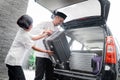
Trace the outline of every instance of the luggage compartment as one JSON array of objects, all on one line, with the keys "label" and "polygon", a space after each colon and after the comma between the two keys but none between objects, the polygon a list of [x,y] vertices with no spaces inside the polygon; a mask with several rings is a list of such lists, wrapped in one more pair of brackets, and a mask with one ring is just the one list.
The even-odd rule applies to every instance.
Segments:
[{"label": "luggage compartment", "polygon": [[93,52],[87,52],[83,51],[85,52],[72,52],[70,57],[69,62],[70,69],[74,71],[81,72],[91,73],[95,74],[99,72],[101,67],[102,57],[97,54]]},{"label": "luggage compartment", "polygon": [[47,37],[44,41],[44,43],[46,47],[46,49],[53,50],[54,52],[55,53],[51,56],[50,56],[52,60],[55,65],[56,70],[57,69],[61,69],[74,71],[81,72],[96,74],[100,71],[102,59],[102,51],[70,51],[68,42],[67,40],[64,32],[59,32],[61,31],[57,32],[56,32],[51,35],[52,36]]}]

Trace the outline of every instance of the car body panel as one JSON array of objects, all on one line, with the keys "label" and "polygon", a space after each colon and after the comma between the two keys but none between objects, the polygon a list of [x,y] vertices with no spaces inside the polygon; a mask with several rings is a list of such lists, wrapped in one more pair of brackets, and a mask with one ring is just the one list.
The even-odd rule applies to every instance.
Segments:
[{"label": "car body panel", "polygon": [[59,8],[65,7],[79,2],[88,1],[86,0],[35,0],[35,1],[46,8],[51,11],[53,11]]}]

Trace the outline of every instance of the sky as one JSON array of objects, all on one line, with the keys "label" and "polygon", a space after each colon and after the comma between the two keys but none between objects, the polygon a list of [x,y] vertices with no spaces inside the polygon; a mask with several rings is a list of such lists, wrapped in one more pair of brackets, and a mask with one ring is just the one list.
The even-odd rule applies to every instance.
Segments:
[{"label": "sky", "polygon": [[35,25],[39,23],[47,20],[47,21],[50,20],[51,20],[51,15],[50,11],[46,10],[48,9],[43,9],[45,8],[41,6],[37,3],[33,1],[35,0],[29,0],[28,9],[27,7],[27,12],[26,13],[30,15],[32,17],[34,22],[33,23],[34,26],[37,26]]},{"label": "sky", "polygon": [[120,10],[119,12],[120,4],[120,0],[109,0],[111,4],[110,9],[109,15],[108,18],[107,24],[110,28],[113,34],[117,39],[120,45],[120,28],[119,30],[120,24],[120,19],[119,21],[120,15]]},{"label": "sky", "polygon": [[[110,5],[110,9],[108,17],[107,24],[111,30],[113,35],[114,35],[114,36],[118,41],[120,45],[120,29],[119,31],[120,23],[119,25],[120,12],[118,8],[120,7],[120,0],[109,0],[111,4]],[[27,14],[28,14],[33,18],[34,22],[33,26],[34,24],[34,26],[39,23],[43,21],[50,20],[51,20],[51,13],[47,10],[46,10],[41,6],[35,2],[33,1],[35,0],[29,0],[29,6],[28,4]]]}]

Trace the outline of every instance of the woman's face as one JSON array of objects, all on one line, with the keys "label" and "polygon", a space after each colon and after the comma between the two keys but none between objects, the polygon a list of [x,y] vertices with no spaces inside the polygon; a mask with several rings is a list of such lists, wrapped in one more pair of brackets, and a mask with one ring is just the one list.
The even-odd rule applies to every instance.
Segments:
[{"label": "woman's face", "polygon": [[25,30],[27,31],[30,31],[32,29],[33,25],[31,24],[29,27],[30,28]]}]

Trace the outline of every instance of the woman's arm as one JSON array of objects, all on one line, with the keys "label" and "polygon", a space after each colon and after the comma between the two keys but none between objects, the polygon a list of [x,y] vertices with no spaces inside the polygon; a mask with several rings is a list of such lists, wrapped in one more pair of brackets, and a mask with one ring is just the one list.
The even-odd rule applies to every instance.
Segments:
[{"label": "woman's arm", "polygon": [[32,49],[39,52],[49,53],[47,54],[52,55],[53,53],[53,51],[48,50],[44,50],[39,48],[35,46],[32,46]]},{"label": "woman's arm", "polygon": [[32,40],[38,40],[44,37],[45,37],[50,35],[54,32],[50,30],[45,30],[43,33],[32,38]]},{"label": "woman's arm", "polygon": [[48,35],[46,34],[48,33],[45,33],[32,37],[32,40],[38,40]]}]

